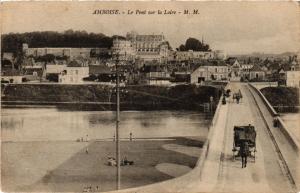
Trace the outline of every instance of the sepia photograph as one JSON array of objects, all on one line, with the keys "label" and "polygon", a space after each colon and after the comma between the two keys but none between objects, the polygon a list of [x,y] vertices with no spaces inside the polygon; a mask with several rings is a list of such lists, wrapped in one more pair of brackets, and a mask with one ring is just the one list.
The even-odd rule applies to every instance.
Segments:
[{"label": "sepia photograph", "polygon": [[299,110],[300,64],[300,3],[295,1],[93,1],[2,1],[0,6],[1,60],[1,192],[108,192],[141,193],[300,193],[300,114]]}]

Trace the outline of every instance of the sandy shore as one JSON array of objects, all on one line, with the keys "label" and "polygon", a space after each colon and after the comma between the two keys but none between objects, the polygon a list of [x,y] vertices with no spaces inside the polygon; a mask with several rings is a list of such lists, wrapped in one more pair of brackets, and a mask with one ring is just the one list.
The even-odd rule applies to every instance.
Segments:
[{"label": "sandy shore", "polygon": [[[72,142],[66,141],[57,142],[51,141],[49,142],[10,142],[2,143],[2,169],[1,173],[2,181],[2,191],[8,192],[15,191],[33,191],[37,192],[41,191],[70,192],[81,192],[85,186],[99,187],[100,191],[105,191],[114,190],[116,168],[107,165],[107,156],[115,156],[115,145],[113,141]],[[187,172],[194,167],[198,159],[196,155],[200,155],[201,149],[203,139],[179,138],[173,138],[176,140],[148,140],[126,141],[121,141],[121,157],[126,156],[128,160],[133,160],[135,164],[132,166],[122,166],[121,171],[121,187],[126,188],[139,186],[153,183],[169,179]],[[85,152],[88,146],[88,154]]]}]

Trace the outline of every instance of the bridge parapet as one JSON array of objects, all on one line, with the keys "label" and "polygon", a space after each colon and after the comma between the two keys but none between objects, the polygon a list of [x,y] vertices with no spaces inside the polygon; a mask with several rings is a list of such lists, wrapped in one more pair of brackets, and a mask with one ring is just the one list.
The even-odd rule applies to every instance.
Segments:
[{"label": "bridge parapet", "polygon": [[[197,167],[199,168],[200,176],[200,180],[202,176],[202,173],[205,161],[207,157],[209,151],[210,143],[211,142],[213,137],[214,137],[215,129],[216,131],[215,127],[219,117],[221,106],[222,108],[222,96],[221,96],[218,103],[215,113],[213,118],[209,129],[209,133],[206,141],[203,146],[201,155],[197,163]],[[226,91],[226,87],[227,87],[226,85],[225,89]]]},{"label": "bridge parapet", "polygon": [[278,86],[278,82],[254,82],[250,83],[250,84],[255,87],[259,90],[266,87],[276,87]]},{"label": "bridge parapet", "polygon": [[265,97],[262,93],[259,88],[252,83],[249,83],[249,84],[262,99],[268,109],[272,116],[279,116],[279,115],[273,107]]},{"label": "bridge parapet", "polygon": [[285,124],[284,122],[276,111],[273,107],[269,102],[258,88],[251,83],[249,83],[250,87],[252,87],[255,92],[260,96],[266,106],[273,118],[277,118],[279,122],[278,127],[284,135],[292,145],[295,149],[299,150],[300,148],[300,146],[298,142],[293,135],[289,130]]}]

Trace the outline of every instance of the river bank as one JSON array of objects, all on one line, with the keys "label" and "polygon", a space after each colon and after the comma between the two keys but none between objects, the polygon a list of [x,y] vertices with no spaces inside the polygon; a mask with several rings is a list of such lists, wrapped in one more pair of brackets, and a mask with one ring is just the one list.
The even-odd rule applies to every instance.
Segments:
[{"label": "river bank", "polygon": [[[37,192],[41,191],[62,192],[81,192],[87,186],[92,186],[94,191],[98,185],[99,191],[107,191],[114,190],[115,186],[115,167],[107,165],[107,156],[115,157],[115,142],[111,141],[70,142],[64,141],[58,142],[44,141],[34,142],[8,142],[2,143],[2,191],[8,192],[15,191],[24,191]],[[194,167],[200,154],[204,139],[174,138],[169,138],[169,140],[143,140],[121,141],[121,157],[126,156],[128,160],[134,161],[134,165],[121,167],[121,187],[126,188],[135,187],[171,179],[187,172]],[[164,148],[165,145],[171,146],[172,144],[173,148]],[[195,156],[195,148],[198,150]],[[88,154],[85,152],[88,147]],[[182,171],[182,166],[186,169]],[[163,173],[167,171],[170,173]]]},{"label": "river bank", "polygon": [[[7,105],[54,105],[58,107],[79,110],[110,110],[115,109],[115,104],[116,98],[113,86],[103,85],[97,85],[93,84],[89,85],[71,85],[49,84],[13,84],[4,86],[2,93],[2,104]],[[128,86],[121,88],[121,92],[120,96],[121,100],[121,109],[126,110],[197,110],[204,111],[204,103],[209,103],[211,95],[214,99],[214,104],[217,104],[220,95],[221,89],[224,85],[218,85],[217,87],[207,86],[185,85],[178,85],[170,87],[158,86]]]},{"label": "river bank", "polygon": [[259,90],[262,92],[262,93],[274,108],[277,112],[282,113],[289,113],[293,112],[295,113],[299,111],[299,90],[298,88],[288,87],[266,87]]}]

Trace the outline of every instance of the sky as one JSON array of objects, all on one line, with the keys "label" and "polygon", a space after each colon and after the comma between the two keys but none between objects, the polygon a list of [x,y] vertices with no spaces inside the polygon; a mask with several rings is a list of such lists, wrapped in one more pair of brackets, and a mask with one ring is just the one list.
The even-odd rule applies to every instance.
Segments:
[{"label": "sky", "polygon": [[[76,2],[72,2],[4,2],[1,6],[1,17],[2,22],[1,29],[2,33],[18,32],[45,31],[57,31],[62,32],[69,29],[78,30],[84,30],[88,32],[102,33],[109,36],[114,35],[125,35],[130,31],[135,31],[140,34],[159,34],[163,33],[174,49],[186,41],[187,38],[193,37],[201,40],[203,38],[205,43],[209,44],[213,50],[223,50],[229,54],[248,54],[254,52],[274,53],[291,52],[299,52],[300,46],[300,8],[299,3],[293,2],[173,2]],[[147,15],[127,14],[128,10],[135,12],[137,10],[156,11],[172,10],[178,14],[166,15]],[[94,10],[103,10],[118,9],[122,14],[93,14]],[[190,11],[198,10],[198,14],[192,14],[186,15],[178,13],[186,9]]]}]

